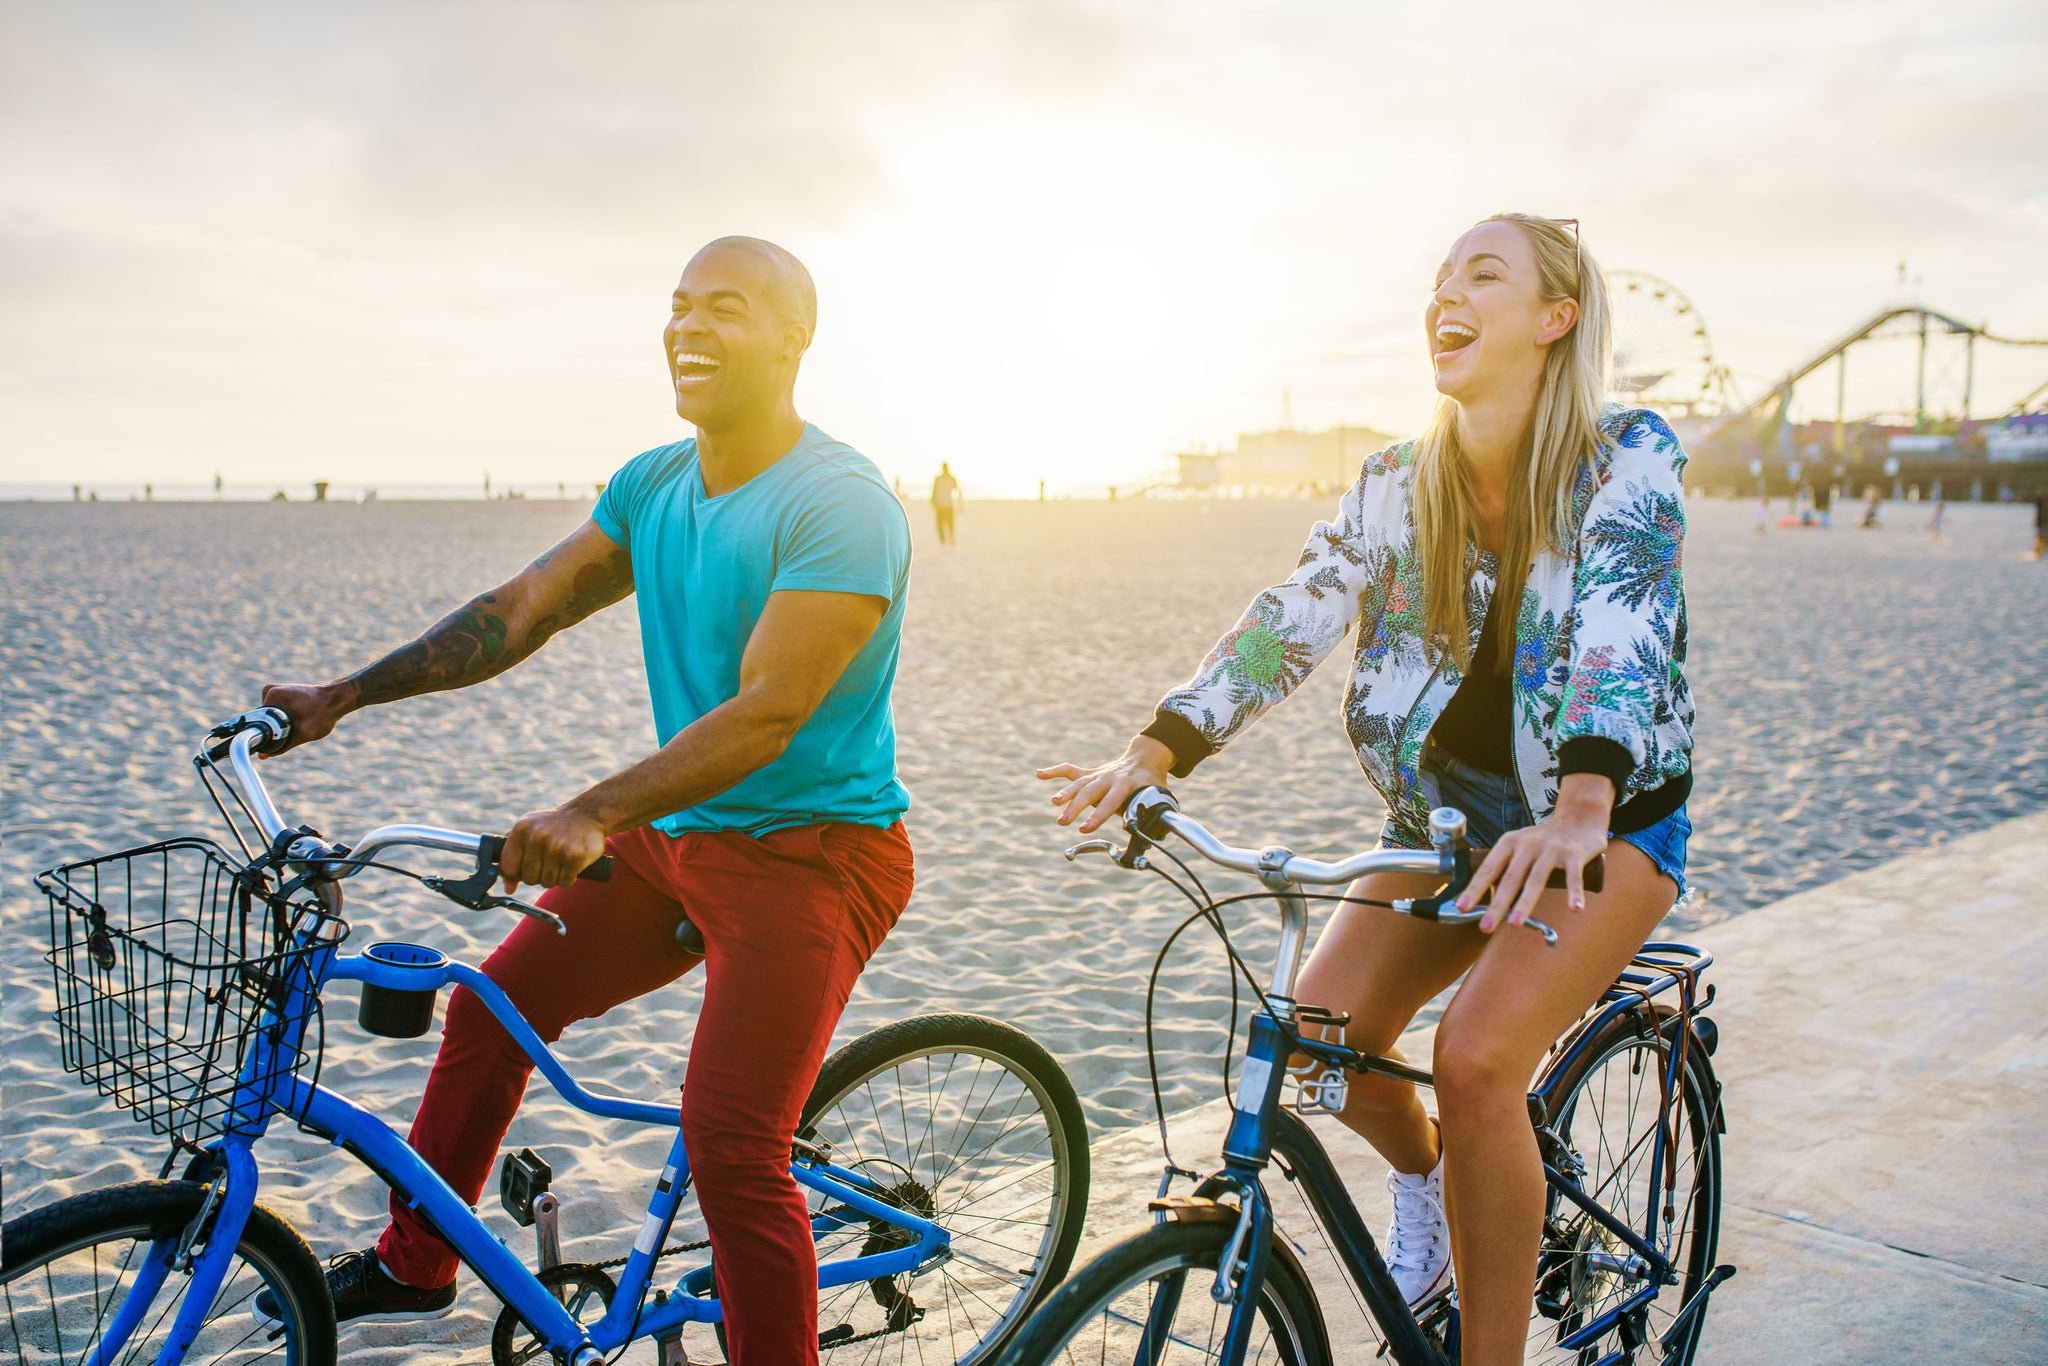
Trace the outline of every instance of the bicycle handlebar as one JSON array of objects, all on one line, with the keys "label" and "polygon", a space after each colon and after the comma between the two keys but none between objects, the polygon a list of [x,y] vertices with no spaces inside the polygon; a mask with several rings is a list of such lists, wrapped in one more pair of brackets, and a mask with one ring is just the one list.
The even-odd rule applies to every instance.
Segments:
[{"label": "bicycle handlebar", "polygon": [[1439,817],[1443,817],[1443,838],[1435,849],[1424,851],[1390,849],[1367,851],[1334,863],[1313,859],[1276,846],[1258,850],[1227,845],[1181,811],[1172,795],[1159,788],[1145,788],[1133,796],[1124,811],[1125,827],[1156,843],[1156,833],[1172,832],[1210,861],[1228,869],[1256,876],[1270,885],[1279,882],[1313,885],[1342,885],[1372,873],[1403,873],[1432,874],[1450,878],[1456,876],[1455,843],[1463,839],[1465,824],[1462,814],[1446,807],[1432,813],[1432,836],[1436,837]]},{"label": "bicycle handlebar", "polygon": [[[321,857],[323,850],[307,850],[308,862],[319,863],[330,878],[353,876],[385,849],[412,847],[467,854],[477,858],[477,876],[461,884],[439,879],[429,884],[447,894],[465,888],[470,895],[451,898],[476,910],[488,905],[504,905],[532,915],[536,909],[506,898],[484,896],[489,883],[497,875],[505,837],[416,824],[393,824],[370,830],[343,857]],[[292,732],[289,718],[277,708],[261,707],[227,720],[211,730],[201,755],[215,763],[224,757],[258,827],[270,846],[292,831],[270,795],[251,755],[279,753]],[[607,854],[578,874],[579,880],[609,881],[615,861]]]},{"label": "bicycle handlebar", "polygon": [[[1227,845],[1182,811],[1171,792],[1151,786],[1134,793],[1124,808],[1123,822],[1133,839],[1121,856],[1107,840],[1088,841],[1066,850],[1069,860],[1091,850],[1109,852],[1122,867],[1139,867],[1144,847],[1173,833],[1212,863],[1257,877],[1277,898],[1283,919],[1271,992],[1290,998],[1306,944],[1306,901],[1300,887],[1341,885],[1374,873],[1409,873],[1445,877],[1447,886],[1431,896],[1397,899],[1389,906],[1398,913],[1447,925],[1475,925],[1490,911],[1483,903],[1468,911],[1456,908],[1456,898],[1468,887],[1473,865],[1465,816],[1455,808],[1439,807],[1430,813],[1431,850],[1377,849],[1332,863],[1303,856],[1277,845],[1260,850]],[[1554,948],[1557,932],[1532,917],[1522,922]],[[1586,887],[1597,892],[1601,886],[1601,862],[1597,858],[1586,867]],[[1550,887],[1564,886],[1560,870],[1551,874]]]}]

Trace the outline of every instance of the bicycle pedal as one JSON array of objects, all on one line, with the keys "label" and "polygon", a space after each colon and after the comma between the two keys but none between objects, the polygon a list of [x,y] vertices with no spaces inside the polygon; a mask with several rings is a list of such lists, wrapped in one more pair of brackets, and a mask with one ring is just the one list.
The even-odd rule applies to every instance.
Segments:
[{"label": "bicycle pedal", "polygon": [[509,1153],[504,1156],[500,1172],[500,1202],[507,1213],[522,1227],[532,1227],[535,1222],[534,1202],[551,1187],[552,1168],[530,1148],[523,1148],[516,1153]]}]

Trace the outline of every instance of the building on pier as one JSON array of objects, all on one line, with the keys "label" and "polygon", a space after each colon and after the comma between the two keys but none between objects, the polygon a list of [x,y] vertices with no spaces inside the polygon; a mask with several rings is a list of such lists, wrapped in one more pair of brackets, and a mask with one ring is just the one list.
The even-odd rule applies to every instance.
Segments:
[{"label": "building on pier", "polygon": [[1373,429],[1345,424],[1320,432],[1301,431],[1285,425],[1274,430],[1240,434],[1231,450],[1177,452],[1176,457],[1180,489],[1257,496],[1331,493],[1356,481],[1363,458],[1394,443],[1397,438]]}]

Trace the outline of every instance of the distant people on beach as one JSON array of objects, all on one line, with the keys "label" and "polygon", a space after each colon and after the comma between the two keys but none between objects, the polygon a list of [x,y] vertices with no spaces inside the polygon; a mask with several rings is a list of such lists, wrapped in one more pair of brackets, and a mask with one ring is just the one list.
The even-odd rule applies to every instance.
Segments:
[{"label": "distant people on beach", "polygon": [[1945,500],[1938,498],[1934,501],[1926,529],[1929,539],[1937,542],[1943,539],[1945,516]]},{"label": "distant people on beach", "polygon": [[[1385,1259],[1406,1298],[1420,1304],[1456,1286],[1462,1359],[1470,1366],[1523,1362],[1545,1204],[1545,1174],[1529,1126],[1526,1086],[1557,1032],[1614,980],[1684,890],[1694,710],[1685,678],[1686,606],[1679,572],[1685,514],[1680,443],[1656,413],[1601,402],[1610,349],[1608,289],[1574,222],[1505,214],[1481,222],[1452,245],[1424,309],[1425,336],[1442,404],[1421,437],[1369,456],[1335,516],[1316,526],[1290,579],[1263,592],[1117,759],[1088,768],[1066,762],[1042,769],[1062,822],[1097,830],[1139,789],[1185,776],[1303,682],[1340,640],[1356,639],[1345,722],[1360,763],[1389,809],[1382,845],[1428,849],[1428,810],[1448,803],[1468,814],[1473,845],[1491,848],[1458,904],[1490,906],[1478,926],[1430,925],[1357,901],[1336,909],[1299,981],[1298,999],[1349,1016],[1352,1048],[1390,1050],[1419,1008],[1463,979],[1435,1032],[1436,1123],[1407,1082],[1361,1075],[1341,1118],[1389,1160],[1395,1209]],[[1351,896],[1381,902],[1428,893],[1435,882],[1381,875],[1353,884]],[[1494,933],[1537,912],[1560,929],[1555,948],[1527,932]],[[1585,890],[1583,868],[1604,854],[1605,891]]]},{"label": "distant people on beach", "polygon": [[1762,536],[1766,534],[1771,520],[1770,502],[1767,496],[1760,496],[1756,508],[1753,527],[1753,535]]},{"label": "distant people on beach", "polygon": [[1866,490],[1866,502],[1858,524],[1861,529],[1878,529],[1880,525],[1881,494],[1875,485],[1869,485]]},{"label": "distant people on beach", "polygon": [[2034,542],[2031,556],[2038,560],[2048,548],[2048,489],[2037,493],[2032,502],[2034,517]]},{"label": "distant people on beach", "polygon": [[[663,343],[677,413],[697,435],[635,456],[606,485],[587,522],[505,584],[472,600],[407,645],[332,684],[265,687],[262,700],[291,716],[293,744],[317,741],[358,708],[476,684],[518,665],[560,631],[635,593],[659,750],[553,808],[522,817],[506,837],[499,867],[509,887],[544,886],[538,903],[565,922],[564,936],[522,919],[482,967],[546,1040],[707,965],[704,998],[683,1078],[681,1109],[699,1204],[717,1266],[730,1361],[737,1366],[816,1366],[819,1347],[814,1227],[789,1165],[795,1128],[843,1008],[863,968],[909,903],[913,877],[891,702],[912,546],[906,512],[872,462],[799,416],[792,393],[817,320],[808,271],[782,247],[735,236],[706,245],[681,273]],[[413,1148],[472,1205],[481,1195],[532,1069],[475,994],[456,990],[410,1137]],[[418,1211],[396,1196],[378,1245],[334,1259],[326,1275],[336,1318],[346,1324],[441,1317],[455,1308],[458,1256]],[[607,852],[621,867],[609,884],[576,879]],[[684,1049],[674,1040],[657,1066],[670,1076]]]},{"label": "distant people on beach", "polygon": [[951,473],[949,463],[943,462],[933,484],[931,497],[936,519],[938,539],[942,545],[957,545],[955,521],[962,499],[957,479]]}]

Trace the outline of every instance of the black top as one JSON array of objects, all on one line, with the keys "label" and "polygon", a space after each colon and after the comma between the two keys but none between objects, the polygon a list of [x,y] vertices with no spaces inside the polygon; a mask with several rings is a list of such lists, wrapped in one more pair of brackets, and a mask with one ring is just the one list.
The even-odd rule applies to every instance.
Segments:
[{"label": "black top", "polygon": [[1470,666],[1451,700],[1431,728],[1430,735],[1440,747],[1466,763],[1491,773],[1507,775],[1515,772],[1513,752],[1513,703],[1510,674],[1502,667],[1499,625],[1500,603],[1510,594],[1498,590],[1493,596]]}]

